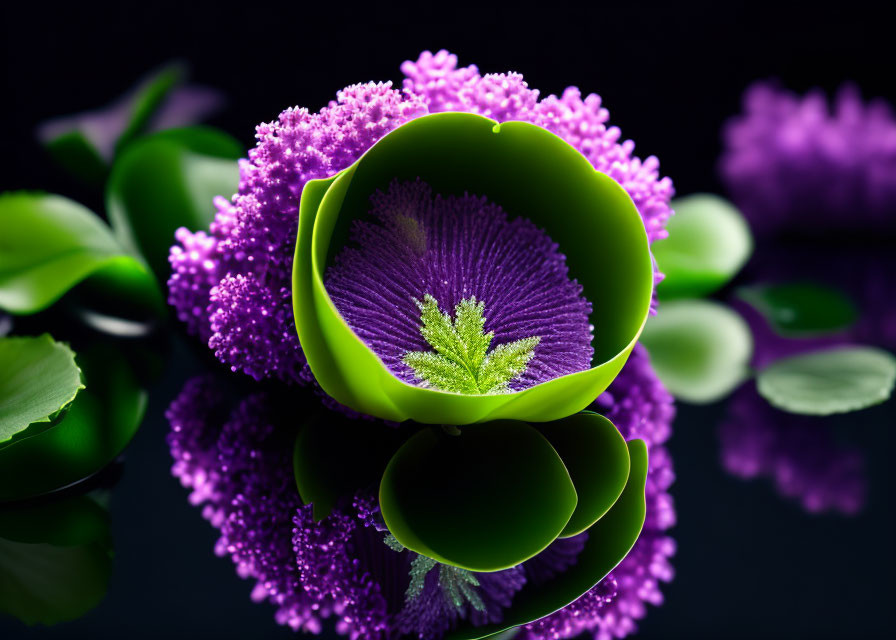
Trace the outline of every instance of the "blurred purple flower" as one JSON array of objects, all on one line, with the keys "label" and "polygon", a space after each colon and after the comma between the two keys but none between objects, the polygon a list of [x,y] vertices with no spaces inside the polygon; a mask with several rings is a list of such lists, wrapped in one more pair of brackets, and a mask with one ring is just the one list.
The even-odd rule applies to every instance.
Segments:
[{"label": "blurred purple flower", "polygon": [[719,429],[722,465],[731,474],[744,479],[766,477],[772,481],[781,496],[795,500],[809,513],[836,512],[846,515],[855,515],[864,507],[867,491],[864,455],[858,448],[836,441],[824,419],[790,414],[773,409],[752,387],[745,387],[736,393],[729,405],[727,417]]},{"label": "blurred purple flower", "polygon": [[282,113],[276,121],[257,127],[258,144],[240,164],[240,187],[232,202],[220,198],[216,201],[217,213],[208,233],[179,230],[171,253],[172,275],[169,281],[169,301],[189,330],[207,341],[221,361],[258,379],[275,378],[295,384],[310,380],[293,325],[290,276],[301,193],[307,180],[330,176],[352,163],[382,136],[413,118],[433,112],[455,110],[482,114],[500,121],[523,120],[545,127],[574,145],[595,167],[617,180],[628,192],[643,217],[650,241],[663,237],[673,191],[671,181],[658,175],[658,160],[652,156],[643,162],[633,155],[634,143],[621,140],[619,128],[606,126],[609,115],[595,94],[583,98],[576,88],[568,88],[561,97],[549,96],[543,99],[515,73],[481,75],[475,66],[457,68],[457,57],[442,50],[434,55],[426,51],[415,61],[401,65],[406,78],[403,91],[394,90],[390,82],[353,85],[337,93],[337,99],[317,113],[295,107]]},{"label": "blurred purple flower", "polygon": [[744,97],[744,113],[731,119],[724,130],[725,149],[720,162],[720,172],[733,200],[757,231],[765,232],[786,230],[806,232],[828,229],[895,229],[896,225],[896,119],[889,105],[880,99],[864,104],[857,89],[848,85],[841,88],[830,107],[821,91],[813,91],[802,98],[769,82],[760,82],[749,88]]}]

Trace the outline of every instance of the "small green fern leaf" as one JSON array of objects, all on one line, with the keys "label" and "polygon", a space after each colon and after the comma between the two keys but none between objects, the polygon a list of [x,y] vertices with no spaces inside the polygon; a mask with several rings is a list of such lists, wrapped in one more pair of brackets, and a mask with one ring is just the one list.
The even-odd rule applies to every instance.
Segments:
[{"label": "small green fern leaf", "polygon": [[455,319],[440,310],[437,300],[427,293],[423,300],[416,303],[421,312],[421,334],[436,352],[420,351],[406,353],[402,361],[412,369],[417,377],[429,386],[440,390],[473,395],[507,392],[509,383],[525,371],[541,338],[531,337],[500,345],[489,352],[494,333],[484,331],[484,301],[477,302],[475,297],[461,300],[455,308]]}]

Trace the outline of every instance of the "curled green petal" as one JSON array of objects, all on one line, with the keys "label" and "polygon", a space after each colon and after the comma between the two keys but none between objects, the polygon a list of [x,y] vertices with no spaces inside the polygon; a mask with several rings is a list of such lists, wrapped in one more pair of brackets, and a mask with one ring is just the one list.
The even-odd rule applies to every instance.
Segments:
[{"label": "curled green petal", "polygon": [[409,439],[393,456],[383,475],[379,494],[380,508],[389,531],[406,548],[441,562],[472,571],[496,571],[514,566],[542,551],[562,532],[576,506],[576,493],[567,470],[549,442],[530,425],[516,421],[497,421],[491,423],[467,426],[457,435],[450,435],[437,428],[424,429]]},{"label": "curled green petal", "polygon": [[[417,118],[384,137],[353,165],[333,178],[306,183],[302,196],[293,273],[293,303],[298,334],[313,374],[326,392],[341,403],[363,413],[394,421],[414,420],[432,424],[467,424],[504,418],[541,422],[563,418],[585,408],[610,384],[625,363],[648,315],[654,275],[643,223],[629,196],[618,183],[596,171],[578,151],[556,136],[535,125],[519,122],[498,123],[475,114],[443,113]],[[486,395],[468,395],[412,385],[399,380],[345,323],[328,294],[322,278],[329,263],[346,243],[352,221],[366,215],[370,194],[387,188],[393,180],[414,180],[419,177],[441,195],[476,193],[501,206],[512,217],[524,217],[545,230],[565,255],[571,276],[582,284],[585,298],[594,302],[591,322],[598,328],[591,368],[511,393]]]},{"label": "curled green petal", "polygon": [[560,536],[571,537],[588,529],[609,511],[626,486],[630,471],[629,453],[625,440],[613,424],[605,417],[595,413],[585,411],[558,421],[537,424],[537,428],[548,440],[560,456],[572,479],[578,498],[576,509]]},{"label": "curled green petal", "polygon": [[445,640],[470,640],[485,637],[537,620],[573,602],[592,588],[625,558],[639,537],[646,515],[645,488],[648,463],[647,447],[642,440],[628,441],[631,464],[628,482],[622,494],[607,514],[588,530],[588,539],[574,566],[547,582],[536,585],[531,582],[515,595],[510,608],[505,611],[502,622],[484,626],[473,626],[467,621],[445,636]]}]

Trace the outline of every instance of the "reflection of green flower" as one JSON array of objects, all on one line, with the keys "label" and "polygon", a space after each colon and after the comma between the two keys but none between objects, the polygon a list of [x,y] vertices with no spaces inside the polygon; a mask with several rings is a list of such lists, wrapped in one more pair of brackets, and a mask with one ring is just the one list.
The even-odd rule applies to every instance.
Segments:
[{"label": "reflection of green flower", "polygon": [[[648,313],[653,276],[645,230],[631,199],[617,183],[595,170],[583,156],[559,138],[538,127],[520,122],[497,123],[472,114],[444,113],[417,118],[384,137],[353,165],[333,178],[308,182],[303,191],[293,276],[293,301],[299,337],[312,371],[322,388],[339,402],[368,415],[396,421],[411,419],[425,423],[467,424],[507,418],[539,422],[563,418],[588,406],[617,375],[636,341]],[[591,323],[596,327],[591,367],[505,393],[470,394],[468,384],[413,385],[397,377],[360,335],[365,327],[349,326],[324,283],[324,273],[346,241],[353,221],[364,217],[370,196],[398,180],[419,180],[443,197],[474,193],[501,207],[511,217],[525,218],[545,230],[565,255],[570,274],[581,284],[584,297],[592,303]],[[520,349],[518,362],[506,364],[493,387],[501,391],[525,357],[526,349]],[[412,368],[440,364],[431,356],[410,356]],[[502,311],[492,300],[484,300],[486,317]],[[417,242],[413,246],[423,247],[427,241],[424,231],[415,225]],[[512,283],[507,284],[507,295],[514,295]],[[419,291],[418,300],[432,291]],[[437,300],[452,307],[457,302]]]}]

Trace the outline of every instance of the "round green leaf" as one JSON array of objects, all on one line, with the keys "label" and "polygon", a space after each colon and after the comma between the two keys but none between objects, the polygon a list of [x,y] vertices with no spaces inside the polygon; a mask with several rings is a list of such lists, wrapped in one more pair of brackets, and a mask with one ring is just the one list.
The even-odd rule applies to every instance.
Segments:
[{"label": "round green leaf", "polygon": [[117,457],[135,434],[145,410],[147,397],[121,353],[110,346],[99,346],[76,356],[83,370],[86,387],[71,404],[68,410],[58,423],[33,435],[29,432],[0,449],[0,501],[20,500],[60,489],[96,473]]},{"label": "round green leaf", "polygon": [[12,615],[28,625],[40,624],[49,625],[77,619],[95,607],[105,595],[112,568],[112,546],[107,512],[89,498],[80,496],[60,501],[20,507],[3,507],[0,511],[0,612]]},{"label": "round green leaf", "polygon": [[883,402],[890,397],[896,380],[896,357],[885,351],[867,347],[838,347],[786,358],[776,361],[757,375],[757,386],[759,393],[775,407],[793,413],[812,415],[827,415],[858,410]]},{"label": "round green leaf", "polygon": [[739,289],[737,295],[760,313],[778,334],[789,337],[811,336],[837,332],[850,326],[857,320],[858,312],[851,300],[842,291],[811,283],[788,283],[772,285],[757,285]]},{"label": "round green leaf", "polygon": [[51,305],[74,286],[91,277],[102,279],[108,296],[113,298],[134,299],[158,309],[164,309],[162,297],[154,278],[142,263],[124,250],[104,223],[90,211],[77,203],[60,196],[20,192],[0,194],[0,308],[16,314],[28,314],[40,311]]},{"label": "round green leaf", "polygon": [[648,322],[641,339],[648,351],[655,371],[668,390],[679,399],[695,403],[709,403],[724,397],[749,376],[749,364],[753,349],[751,334],[747,325],[739,315],[718,303],[699,300],[680,300],[661,304],[657,315]]},{"label": "round green leaf", "polygon": [[629,453],[625,440],[612,423],[605,417],[592,412],[582,412],[561,420],[538,424],[537,428],[548,440],[560,456],[570,475],[578,498],[576,509],[560,536],[571,537],[589,528],[609,511],[621,494],[628,480],[630,469]]},{"label": "round green leaf", "polygon": [[540,619],[573,602],[591,589],[625,558],[639,537],[646,516],[645,487],[648,463],[647,447],[641,439],[628,442],[631,466],[628,482],[621,496],[607,514],[588,530],[586,543],[575,564],[546,583],[528,583],[514,597],[511,606],[504,611],[502,622],[484,626],[474,626],[467,621],[462,622],[454,631],[446,634],[445,640],[469,640],[480,638]]},{"label": "round green leaf", "polygon": [[734,277],[747,261],[753,249],[753,242],[748,224],[738,210],[725,200],[710,194],[697,194],[673,200],[672,205],[675,213],[667,223],[668,237],[653,243],[652,250],[660,270],[666,277],[656,288],[660,298],[701,297],[717,290]]},{"label": "round green leaf", "polygon": [[505,420],[462,428],[459,435],[450,435],[438,428],[427,428],[414,435],[394,455],[384,472],[379,493],[380,507],[388,529],[405,547],[439,561],[473,571],[494,571],[512,567],[542,551],[562,532],[576,506],[576,493],[566,468],[548,441],[531,426],[522,422]]},{"label": "round green leaf", "polygon": [[38,337],[0,337],[0,447],[25,430],[33,423],[50,423],[51,417],[70,403],[84,386],[81,381],[81,372],[75,361],[75,355],[68,346],[54,341],[48,334]]},{"label": "round green leaf", "polygon": [[[539,127],[521,122],[498,123],[475,114],[441,113],[415,119],[385,136],[352,166],[333,178],[306,183],[302,194],[293,277],[293,303],[299,337],[315,378],[330,396],[357,411],[392,421],[412,420],[432,424],[466,424],[501,419],[516,419],[541,422],[563,418],[588,406],[615,378],[631,352],[647,317],[652,290],[653,270],[643,223],[630,197],[618,183],[596,170],[578,151],[556,136]],[[585,296],[596,303],[590,319],[596,328],[592,368],[511,393],[467,396],[401,382],[344,322],[324,287],[323,276],[328,264],[346,244],[351,223],[367,214],[370,194],[385,189],[394,179],[413,180],[419,177],[440,194],[480,193],[504,208],[511,217],[526,217],[546,231],[566,255],[571,276],[582,284]]]},{"label": "round green leaf", "polygon": [[107,185],[106,200],[110,223],[123,244],[144,256],[160,280],[166,280],[169,272],[168,253],[178,227],[196,230],[208,227],[216,211],[212,200],[218,195],[230,197],[236,192],[239,182],[238,159],[242,152],[241,145],[225,133],[206,127],[191,127],[169,130],[137,141],[128,146],[114,165]]},{"label": "round green leaf", "polygon": [[332,411],[321,411],[300,427],[294,444],[293,466],[296,483],[302,501],[306,504],[313,504],[313,519],[317,521],[327,516],[341,497],[354,495],[358,490],[378,484],[389,460],[398,446],[398,429],[371,422],[348,418]]}]

